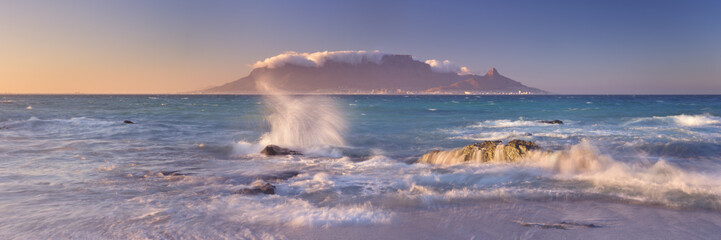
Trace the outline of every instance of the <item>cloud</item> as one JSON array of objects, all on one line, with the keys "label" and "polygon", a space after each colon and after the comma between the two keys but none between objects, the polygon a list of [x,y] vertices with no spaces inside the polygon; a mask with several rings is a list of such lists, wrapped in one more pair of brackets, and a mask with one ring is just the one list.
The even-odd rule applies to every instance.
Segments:
[{"label": "cloud", "polygon": [[460,75],[467,75],[472,74],[470,70],[467,67],[458,65],[448,60],[439,61],[434,59],[430,59],[425,61],[426,64],[430,65],[432,70],[437,72],[444,73],[456,73]]},{"label": "cloud", "polygon": [[[359,64],[366,61],[378,64],[381,64],[383,58],[386,54],[377,50],[373,51],[348,51],[328,51],[309,53],[300,53],[292,51],[286,52],[257,62],[251,67],[256,68],[275,68],[282,67],[288,64],[309,67],[320,67],[324,65],[327,60],[351,64]],[[460,75],[465,75],[472,74],[467,67],[460,66],[447,60],[441,61],[431,59],[424,62],[430,66],[433,71],[443,73],[456,73]]]},{"label": "cloud", "polygon": [[287,64],[311,67],[319,67],[323,66],[325,62],[329,60],[351,64],[358,64],[367,61],[380,64],[385,54],[376,50],[374,51],[328,51],[309,53],[286,52],[276,56],[264,59],[266,60],[256,62],[253,66],[253,68],[263,68],[261,67],[274,68],[281,67]]}]

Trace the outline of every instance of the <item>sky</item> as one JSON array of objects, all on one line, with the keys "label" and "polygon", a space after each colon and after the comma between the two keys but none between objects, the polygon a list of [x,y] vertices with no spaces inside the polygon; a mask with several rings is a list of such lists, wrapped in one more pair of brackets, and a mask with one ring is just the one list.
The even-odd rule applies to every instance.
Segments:
[{"label": "sky", "polygon": [[557,1],[275,1],[202,1],[134,0],[116,1],[94,0],[0,0],[0,93],[181,93],[223,84],[246,76],[257,61],[289,51],[306,52],[349,50],[378,50],[386,53],[409,54],[421,61],[428,59],[450,60],[481,75],[494,66],[502,74],[527,85],[562,94],[721,94],[721,1],[631,1],[593,1],[579,0]]}]

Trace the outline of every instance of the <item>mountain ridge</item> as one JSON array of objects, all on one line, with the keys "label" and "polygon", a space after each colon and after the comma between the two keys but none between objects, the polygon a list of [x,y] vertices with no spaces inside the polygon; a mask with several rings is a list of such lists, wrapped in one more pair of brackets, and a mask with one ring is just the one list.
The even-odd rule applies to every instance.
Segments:
[{"label": "mountain ridge", "polygon": [[[312,59],[321,63],[314,66],[308,63],[288,60],[279,64],[267,65],[254,68],[249,75],[223,85],[202,90],[192,93],[211,94],[264,94],[258,83],[263,82],[265,86],[290,93],[368,93],[439,94],[498,93],[521,93],[542,94],[547,92],[539,89],[526,86],[519,82],[501,75],[496,68],[492,68],[485,75],[461,74],[454,72],[438,70],[438,66],[414,60],[411,55],[385,54],[379,59],[370,59],[362,55],[352,60],[345,60],[339,57],[318,60]],[[275,60],[270,58],[265,61]]]}]

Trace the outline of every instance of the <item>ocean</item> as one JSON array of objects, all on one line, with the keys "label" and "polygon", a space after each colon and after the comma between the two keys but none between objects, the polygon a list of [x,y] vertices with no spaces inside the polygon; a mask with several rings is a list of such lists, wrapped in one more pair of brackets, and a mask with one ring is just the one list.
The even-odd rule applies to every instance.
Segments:
[{"label": "ocean", "polygon": [[[260,96],[204,95],[0,95],[0,239],[483,239],[717,239],[721,231],[721,96],[652,96],[526,95],[522,96],[282,95]],[[499,140],[505,142],[515,139],[535,142],[542,150],[513,162],[429,164],[415,162],[420,156],[434,150],[448,150],[483,141]],[[299,151],[302,155],[265,156],[259,153],[269,143]],[[275,185],[275,194],[237,194],[238,189],[251,188],[262,182]],[[549,124],[538,122],[558,119],[564,124]]]}]

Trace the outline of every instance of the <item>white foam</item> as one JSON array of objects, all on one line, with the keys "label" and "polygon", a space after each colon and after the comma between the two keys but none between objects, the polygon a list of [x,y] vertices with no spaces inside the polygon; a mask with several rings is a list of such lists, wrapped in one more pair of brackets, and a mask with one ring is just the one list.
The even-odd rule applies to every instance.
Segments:
[{"label": "white foam", "polygon": [[601,153],[589,141],[583,141],[565,150],[552,152],[536,151],[529,154],[523,164],[540,167],[551,170],[557,174],[553,176],[562,179],[573,179],[590,181],[603,193],[631,199],[640,199],[647,201],[666,204],[672,206],[695,206],[696,202],[693,197],[683,198],[676,197],[678,191],[690,195],[713,195],[716,199],[709,200],[712,208],[721,207],[721,203],[718,199],[721,195],[721,174],[706,174],[686,171],[672,165],[662,159],[650,165],[632,165],[615,160],[609,156]]},{"label": "white foam", "polygon": [[532,138],[526,134],[514,131],[510,132],[506,131],[486,131],[484,132],[468,134],[463,134],[459,136],[450,137],[450,139],[458,139],[478,141],[485,141],[498,140],[514,138],[521,139],[528,139]]},{"label": "white foam", "polygon": [[475,127],[484,128],[503,128],[514,127],[537,126],[554,126],[550,124],[540,123],[536,121],[527,121],[520,118],[517,120],[511,120],[507,119],[495,120],[488,120],[477,124]]},{"label": "white foam", "polygon": [[264,146],[260,144],[253,143],[244,141],[240,141],[233,145],[233,151],[232,155],[234,156],[238,156],[254,154],[260,153]]},{"label": "white foam", "polygon": [[680,114],[682,115],[669,116],[677,125],[693,127],[708,125],[721,123],[718,117],[712,116],[707,114],[705,115],[690,115]]},{"label": "white foam", "polygon": [[653,122],[671,124],[682,127],[698,127],[710,125],[714,125],[721,124],[721,117],[715,116],[708,114],[689,115],[683,114],[678,115],[662,116],[657,116],[642,118],[636,118],[626,123],[627,124],[635,124]]},{"label": "white foam", "polygon": [[289,198],[278,196],[249,196],[231,195],[231,196],[212,201],[209,207],[211,211],[216,211],[217,214],[224,216],[233,221],[244,223],[254,223],[279,224],[298,227],[305,226],[319,226],[360,225],[386,224],[391,222],[393,214],[389,212],[376,209],[369,204],[347,205],[336,205],[332,207],[319,207],[312,204],[305,200],[294,198]]},{"label": "white foam", "polygon": [[[651,163],[634,164],[618,161],[600,151],[590,142],[585,140],[564,150],[554,151],[532,151],[522,159],[510,163],[496,159],[485,163],[475,161],[459,163],[453,150],[444,152],[449,156],[436,156],[436,163],[445,166],[419,164],[417,165],[442,167],[453,172],[440,174],[432,173],[406,175],[407,190],[400,191],[409,194],[420,194],[437,200],[442,199],[485,197],[502,197],[506,195],[513,197],[546,197],[562,194],[581,196],[588,194],[599,194],[639,202],[661,204],[674,207],[681,207],[721,209],[721,173],[707,173],[695,172],[679,168],[662,159]],[[563,190],[542,188],[538,189],[522,187],[524,182],[532,183],[548,178],[566,181],[573,187]],[[487,190],[490,185],[495,192]],[[591,183],[590,187],[582,182]],[[448,190],[447,186],[455,186]]]}]

